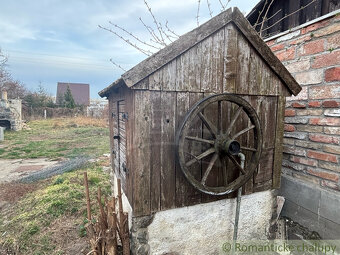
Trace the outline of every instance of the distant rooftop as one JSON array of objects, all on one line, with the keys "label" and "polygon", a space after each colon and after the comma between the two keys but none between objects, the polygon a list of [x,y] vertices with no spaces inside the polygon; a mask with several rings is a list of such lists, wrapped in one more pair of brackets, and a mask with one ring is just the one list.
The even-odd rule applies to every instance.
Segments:
[{"label": "distant rooftop", "polygon": [[59,102],[58,98],[63,97],[66,91],[68,86],[70,89],[75,102],[78,105],[82,105],[89,106],[90,104],[90,86],[89,84],[81,83],[72,83],[58,82],[57,85],[57,103]]}]

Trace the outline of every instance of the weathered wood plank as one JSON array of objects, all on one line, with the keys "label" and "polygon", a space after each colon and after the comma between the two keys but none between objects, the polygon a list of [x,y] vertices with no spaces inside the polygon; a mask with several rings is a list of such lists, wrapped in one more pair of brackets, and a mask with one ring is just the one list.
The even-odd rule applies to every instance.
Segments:
[{"label": "weathered wood plank", "polygon": [[114,156],[115,158],[114,151],[114,142],[113,138],[114,134],[114,112],[114,107],[113,109],[114,102],[112,99],[112,94],[109,99],[109,109],[108,114],[110,134],[110,149],[111,165],[113,173],[115,172],[114,163]]},{"label": "weathered wood plank", "polygon": [[208,37],[208,38],[201,42],[202,51],[201,52],[202,56],[201,57],[201,92],[209,92],[211,91],[212,71],[212,59],[211,61],[212,55],[212,37]]},{"label": "weathered wood plank", "polygon": [[249,95],[258,95],[259,93],[260,87],[262,84],[262,77],[263,73],[262,64],[262,59],[260,59],[256,51],[251,47],[250,50],[250,54],[249,65],[248,70],[249,68]]},{"label": "weathered wood plank", "polygon": [[[180,166],[176,160],[176,207],[181,207],[187,205],[188,205],[188,193],[187,195],[188,183],[185,177],[180,168]],[[176,101],[177,108],[176,111],[176,133],[182,123],[185,116],[189,110],[190,109],[189,92],[177,92]]]},{"label": "weathered wood plank", "polygon": [[160,69],[149,76],[149,89],[152,90],[160,91],[162,87],[162,72]]},{"label": "weathered wood plank", "polygon": [[133,139],[134,129],[134,122],[135,118],[134,109],[134,95],[133,91],[127,90],[126,95],[126,113],[127,111],[129,117],[127,121],[126,122],[126,144],[127,148],[126,152],[127,162],[127,167],[126,182],[127,190],[126,194],[131,206],[133,207],[133,178],[135,173],[135,169],[133,165],[134,161],[133,158],[134,143]]},{"label": "weathered wood plank", "polygon": [[240,35],[238,37],[238,70],[236,80],[237,81],[236,92],[238,94],[249,94],[249,75],[250,67],[249,69],[250,57],[250,48],[249,44],[247,40],[244,36]]},{"label": "weathered wood plank", "polygon": [[220,93],[222,93],[223,82],[224,62],[224,29],[221,29],[212,35],[212,43],[211,74],[212,74],[211,81],[211,92]]},{"label": "weathered wood plank", "polygon": [[279,96],[277,100],[277,109],[276,107],[277,113],[276,121],[275,140],[274,160],[273,175],[273,188],[277,190],[280,186],[281,173],[283,148],[282,146],[283,142],[284,122],[285,98],[284,96]]},{"label": "weathered wood plank", "polygon": [[224,68],[223,77],[224,75],[223,84],[223,92],[226,93],[235,93],[236,91],[236,76],[238,72],[237,68],[238,68],[237,62],[238,58],[238,46],[237,48],[238,42],[238,33],[235,28],[232,24],[228,24],[225,28],[224,35],[225,33],[225,38],[224,61]]},{"label": "weathered wood plank", "polygon": [[255,180],[256,183],[261,183],[268,180],[272,178],[273,164],[274,164],[273,157],[275,142],[276,118],[276,109],[277,97],[263,97],[262,103],[260,107],[259,117],[260,119],[261,127],[263,135],[263,149],[258,170],[258,174]]},{"label": "weathered wood plank", "polygon": [[134,121],[135,131],[133,135],[134,145],[134,151],[133,149],[134,156],[133,158],[134,162],[133,167],[134,167],[133,171],[135,171],[134,176],[134,184],[133,186],[134,190],[133,194],[134,198],[133,200],[134,204],[134,216],[150,215],[150,155],[150,146],[151,112],[150,95],[150,91],[136,90],[134,94],[135,94],[135,102],[134,106],[135,116]]},{"label": "weathered wood plank", "polygon": [[162,68],[162,91],[175,91],[176,89],[176,59],[175,59]]},{"label": "weathered wood plank", "polygon": [[151,115],[150,142],[151,146],[150,169],[150,175],[151,181],[150,179],[151,194],[150,192],[151,200],[151,212],[158,212],[161,208],[160,200],[161,188],[161,125],[162,121],[161,102],[161,92],[154,91],[150,93]]},{"label": "weathered wood plank", "polygon": [[176,58],[176,91],[189,91],[189,67],[190,55],[188,51]]},{"label": "weathered wood plank", "polygon": [[201,60],[201,53],[202,47],[201,49],[201,44],[197,44],[197,45],[190,49],[189,52],[189,67],[188,65],[189,70],[188,74],[189,76],[189,81],[188,91],[193,92],[200,92],[201,88],[200,78],[201,64],[200,66]]},{"label": "weathered wood plank", "polygon": [[161,92],[161,107],[162,111],[161,122],[161,184],[161,209],[163,210],[173,208],[175,207],[176,177],[175,176],[175,149],[174,138],[175,140],[176,110],[176,93],[174,92]]}]

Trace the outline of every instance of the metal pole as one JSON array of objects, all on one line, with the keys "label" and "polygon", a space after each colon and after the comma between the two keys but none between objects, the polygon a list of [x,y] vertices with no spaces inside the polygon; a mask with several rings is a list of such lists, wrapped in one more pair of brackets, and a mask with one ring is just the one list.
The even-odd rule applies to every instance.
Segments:
[{"label": "metal pole", "polygon": [[[237,238],[238,230],[239,217],[240,211],[240,207],[242,191],[242,186],[238,189],[237,202],[236,208],[235,221],[234,226],[233,243],[232,254],[235,254],[235,247]],[[241,161],[241,166],[244,170],[245,156],[245,155],[241,153],[238,154],[238,155]]]}]

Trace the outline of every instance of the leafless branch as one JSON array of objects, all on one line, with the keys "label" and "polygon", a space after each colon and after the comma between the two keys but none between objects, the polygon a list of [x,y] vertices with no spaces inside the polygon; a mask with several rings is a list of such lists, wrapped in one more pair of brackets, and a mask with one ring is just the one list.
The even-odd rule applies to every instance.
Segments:
[{"label": "leafless branch", "polygon": [[163,28],[163,26],[159,21],[159,26],[161,31],[170,42],[174,42],[173,41],[168,33],[165,32]]},{"label": "leafless branch", "polygon": [[209,0],[206,0],[207,4],[207,5],[211,19],[213,17],[213,13],[211,9],[211,6]]},{"label": "leafless branch", "polygon": [[264,11],[267,4],[268,0],[266,0],[262,9],[258,16],[255,24],[259,24],[260,23],[260,19],[263,12]]},{"label": "leafless branch", "polygon": [[110,24],[124,32],[129,35],[136,40],[141,43],[147,46],[151,47],[155,49],[160,50],[161,48],[155,46],[144,41],[143,41],[133,34],[122,27],[118,26],[120,25],[115,24],[110,21],[109,22]]},{"label": "leafless branch", "polygon": [[125,38],[113,30],[102,26],[101,25],[97,25],[100,26],[98,27],[112,33],[124,41],[128,44],[144,54],[148,56],[151,56],[153,53],[151,51],[143,49],[135,44],[136,43],[131,42],[129,39]]},{"label": "leafless branch", "polygon": [[155,39],[153,40],[151,39],[149,40],[155,43],[158,44],[163,47],[166,45],[158,38],[158,37],[154,31],[153,28],[152,28],[144,23],[144,22],[141,17],[139,19],[143,25],[148,31],[149,33],[152,37],[153,38]]},{"label": "leafless branch", "polygon": [[196,16],[197,26],[199,26],[199,18],[200,6],[201,0],[198,0],[197,15]]},{"label": "leafless branch", "polygon": [[145,4],[149,12],[153,19],[154,23],[156,26],[158,30],[160,37],[161,41],[164,43],[164,47],[166,44],[163,37],[161,28],[160,28],[159,24],[152,11],[146,0],[144,0],[144,4]]},{"label": "leafless branch", "polygon": [[226,10],[225,9],[225,6],[223,4],[221,0],[219,0],[219,2],[221,6],[222,11]]},{"label": "leafless branch", "polygon": [[268,14],[269,10],[271,6],[274,1],[275,0],[271,0],[270,4],[269,4],[264,16],[262,22],[261,27],[259,33],[262,38],[263,27],[266,20],[266,18]]},{"label": "leafless branch", "polygon": [[[270,17],[266,19],[267,21],[267,22],[273,18],[279,13],[283,10],[281,9],[279,10],[274,14]],[[255,24],[252,26],[255,28],[263,22],[260,22]]]},{"label": "leafless branch", "polygon": [[118,64],[113,61],[111,57],[110,61],[113,65],[117,67],[123,71],[125,72],[128,71],[123,68]]},{"label": "leafless branch", "polygon": [[[167,28],[168,32],[169,32],[173,35],[172,38],[176,39],[180,37],[179,35],[174,32],[174,31],[170,29],[168,25],[168,21],[166,21],[165,27]],[[169,36],[171,36],[170,34]]]},{"label": "leafless branch", "polygon": [[222,0],[219,0],[219,2],[221,6],[221,11],[225,11],[226,9],[226,8],[230,2],[232,0],[227,0],[227,3],[224,5],[222,2]]},{"label": "leafless branch", "polygon": [[304,9],[316,1],[318,0],[314,0],[312,1],[304,6],[303,6],[299,9],[289,14],[284,16],[284,17],[280,19],[270,26],[269,26],[262,30],[262,32],[267,30],[271,28],[283,20],[292,15]]}]

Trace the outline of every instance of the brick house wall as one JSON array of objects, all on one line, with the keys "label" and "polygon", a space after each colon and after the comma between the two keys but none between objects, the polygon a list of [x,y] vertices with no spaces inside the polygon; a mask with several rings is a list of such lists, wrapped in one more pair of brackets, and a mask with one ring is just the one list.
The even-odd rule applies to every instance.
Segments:
[{"label": "brick house wall", "polygon": [[[285,117],[284,152],[282,170],[282,186],[281,190],[286,199],[286,203],[284,213],[298,221],[307,224],[326,238],[340,237],[340,136],[340,17],[339,13],[326,18],[322,18],[296,28],[290,31],[267,40],[267,44],[288,69],[303,88],[298,96],[287,98]],[[326,234],[326,226],[335,224],[334,231]],[[311,221],[304,220],[307,216],[311,218]]]}]

